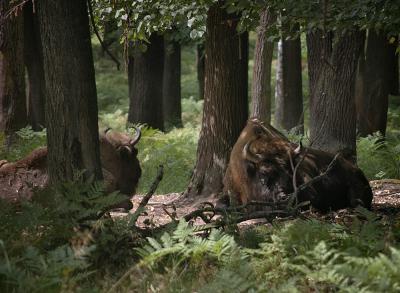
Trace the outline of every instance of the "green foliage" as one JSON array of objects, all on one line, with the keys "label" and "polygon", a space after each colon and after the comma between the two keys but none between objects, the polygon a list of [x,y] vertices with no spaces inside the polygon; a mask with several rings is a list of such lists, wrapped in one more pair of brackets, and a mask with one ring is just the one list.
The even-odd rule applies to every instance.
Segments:
[{"label": "green foliage", "polygon": [[400,140],[389,136],[385,139],[378,133],[364,138],[359,138],[357,142],[357,148],[358,164],[365,174],[370,180],[388,178],[400,178]]},{"label": "green foliage", "polygon": [[46,129],[39,132],[34,132],[31,126],[26,126],[28,127],[23,128],[16,132],[16,134],[11,136],[7,138],[4,134],[0,132],[0,159],[5,159],[10,161],[14,161],[21,158],[25,156],[38,147],[46,145]]},{"label": "green foliage", "polygon": [[164,165],[164,177],[156,191],[160,194],[184,191],[188,184],[195,161],[195,156],[197,144],[199,129],[186,123],[186,127],[182,129],[174,129],[166,134],[146,127],[142,127],[142,138],[137,146],[139,150],[139,159],[142,169],[142,176],[139,185],[138,193],[143,193],[147,192],[157,173],[157,169],[160,164]]},{"label": "green foliage", "polygon": [[[388,226],[374,214],[363,209],[358,209],[348,225],[335,224],[318,220],[296,220],[267,227],[255,228],[254,233],[263,242],[255,246],[251,243],[238,244],[235,238],[219,231],[211,230],[209,234],[200,235],[184,222],[180,222],[176,230],[171,233],[165,233],[158,239],[149,237],[146,245],[138,249],[142,259],[140,263],[127,272],[125,282],[119,282],[123,290],[169,292],[305,292],[314,291],[329,292],[333,291],[346,292],[397,292],[399,288],[400,260],[400,253],[397,242],[389,236],[395,227]],[[239,237],[243,241],[253,241],[254,237]],[[133,274],[128,278],[129,273]]]},{"label": "green foliage", "polygon": [[78,287],[83,290],[86,285],[90,286],[88,279],[95,272],[103,272],[124,266],[128,262],[132,260],[136,252],[131,248],[140,243],[140,239],[135,232],[127,229],[127,221],[121,222],[105,218],[96,219],[101,215],[106,208],[118,204],[127,197],[115,193],[107,195],[99,183],[88,184],[78,178],[73,182],[67,182],[53,189],[47,189],[36,193],[31,201],[22,201],[17,204],[0,200],[0,224],[2,228],[0,232],[0,292],[45,292],[76,291]]}]

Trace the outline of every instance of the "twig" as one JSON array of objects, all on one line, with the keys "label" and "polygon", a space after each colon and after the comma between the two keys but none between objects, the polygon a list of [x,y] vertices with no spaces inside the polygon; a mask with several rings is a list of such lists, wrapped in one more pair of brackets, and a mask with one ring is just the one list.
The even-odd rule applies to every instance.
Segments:
[{"label": "twig", "polygon": [[155,192],[157,188],[163,177],[163,165],[159,165],[158,172],[156,177],[152,184],[148,193],[144,196],[135,212],[133,214],[130,220],[129,225],[131,227],[135,225],[140,215],[143,211],[145,207]]},{"label": "twig", "polygon": [[93,30],[101,45],[103,49],[116,64],[118,70],[120,70],[120,63],[116,57],[110,52],[108,48],[104,43],[97,29],[94,18],[93,9],[92,5],[91,0],[87,0],[89,13]]},{"label": "twig", "polygon": [[298,187],[298,192],[300,192],[304,190],[310,186],[311,185],[319,181],[330,172],[330,171],[334,166],[335,162],[336,164],[337,159],[340,155],[340,153],[337,153],[330,163],[325,171],[319,175],[313,178],[309,181],[303,184]]}]

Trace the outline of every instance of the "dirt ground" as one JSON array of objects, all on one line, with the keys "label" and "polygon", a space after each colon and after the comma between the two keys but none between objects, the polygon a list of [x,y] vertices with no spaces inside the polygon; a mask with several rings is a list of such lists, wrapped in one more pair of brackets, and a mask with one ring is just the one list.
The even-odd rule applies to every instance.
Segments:
[{"label": "dirt ground", "polygon": [[[146,207],[146,211],[144,215],[139,217],[138,222],[140,226],[156,226],[165,224],[171,221],[171,217],[167,214],[178,217],[185,215],[194,210],[195,210],[199,203],[187,205],[181,204],[175,205],[176,209],[174,211],[172,203],[181,195],[178,193],[170,193],[172,194],[158,195],[153,196]],[[371,181],[370,184],[374,194],[372,209],[376,213],[389,216],[400,216],[400,180],[377,180],[375,181]],[[129,213],[133,213],[139,205],[144,195],[135,195],[132,200],[134,207]],[[260,219],[258,220],[252,220],[244,222],[240,225],[245,226],[267,222],[264,220]],[[127,215],[126,213],[116,212],[111,214],[114,216],[123,216]],[[340,211],[336,212],[336,216],[347,211]],[[203,223],[198,220],[199,225]]]}]

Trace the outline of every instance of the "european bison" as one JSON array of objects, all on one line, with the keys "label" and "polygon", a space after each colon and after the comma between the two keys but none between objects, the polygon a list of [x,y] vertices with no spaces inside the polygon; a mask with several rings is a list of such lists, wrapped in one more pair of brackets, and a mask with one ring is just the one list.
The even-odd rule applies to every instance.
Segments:
[{"label": "european bison", "polygon": [[[361,205],[370,209],[373,195],[368,181],[360,169],[341,156],[309,148],[304,148],[299,145],[292,143],[281,133],[269,125],[265,125],[257,119],[251,119],[247,124],[233,148],[224,181],[224,191],[229,195],[230,199],[240,204],[245,204],[251,201],[276,201],[294,192],[294,186],[299,187],[325,172],[331,164],[331,167],[327,173],[298,193],[298,201],[310,201],[313,207],[323,212]],[[293,173],[297,175],[293,181]]]},{"label": "european bison", "polygon": [[[130,197],[134,194],[139,179],[141,175],[141,170],[139,162],[137,158],[137,150],[135,146],[140,139],[141,133],[139,129],[136,129],[136,135],[132,138],[125,134],[114,131],[108,129],[100,134],[100,154],[103,172],[107,191],[111,192],[117,190]],[[16,162],[0,161],[0,197],[13,200],[21,198],[30,198],[32,195],[32,188],[42,188],[46,186],[48,181],[47,168],[47,148],[43,147],[34,150],[26,157]],[[132,207],[130,202],[122,206],[128,209]]]}]

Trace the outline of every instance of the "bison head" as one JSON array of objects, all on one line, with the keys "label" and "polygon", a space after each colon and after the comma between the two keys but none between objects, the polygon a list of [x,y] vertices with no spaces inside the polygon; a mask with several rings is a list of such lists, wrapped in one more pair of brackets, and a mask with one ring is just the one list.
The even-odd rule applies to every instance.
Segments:
[{"label": "bison head", "polygon": [[[367,180],[361,170],[342,156],[337,157],[333,154],[309,148],[303,148],[299,145],[289,142],[287,138],[271,126],[266,126],[256,119],[249,121],[242,132],[231,153],[230,160],[224,180],[224,191],[231,199],[241,204],[245,204],[250,201],[267,201],[279,199],[283,195],[287,195],[293,192],[294,185],[299,186],[308,182],[326,171],[331,162],[335,159],[335,163],[326,174],[298,194],[298,201],[310,201],[313,206],[322,211],[334,210],[347,207],[354,207],[360,204],[367,208],[371,208],[372,193]],[[297,171],[293,179],[295,166]]]},{"label": "bison head", "polygon": [[137,155],[138,152],[135,146],[140,139],[141,135],[140,129],[136,128],[136,133],[133,138],[125,134],[108,129],[100,135],[100,151],[102,166],[103,169],[112,174],[114,178],[116,187],[121,193],[131,196],[134,194],[139,179],[141,175],[141,170]]}]

